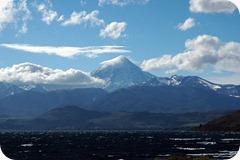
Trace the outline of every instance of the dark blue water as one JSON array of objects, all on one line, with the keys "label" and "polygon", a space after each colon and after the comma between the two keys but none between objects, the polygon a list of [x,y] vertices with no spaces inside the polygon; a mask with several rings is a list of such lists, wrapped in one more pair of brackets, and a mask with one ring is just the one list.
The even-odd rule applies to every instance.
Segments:
[{"label": "dark blue water", "polygon": [[173,155],[187,155],[195,157],[202,156],[208,156],[214,159],[226,159],[234,156],[240,145],[240,134],[222,133],[214,134],[183,132],[172,132],[168,133],[158,132],[41,132],[14,132],[10,133],[0,133],[0,142],[4,153],[9,157],[16,160],[96,160],[116,160],[120,159],[141,160],[155,160],[166,159]]}]

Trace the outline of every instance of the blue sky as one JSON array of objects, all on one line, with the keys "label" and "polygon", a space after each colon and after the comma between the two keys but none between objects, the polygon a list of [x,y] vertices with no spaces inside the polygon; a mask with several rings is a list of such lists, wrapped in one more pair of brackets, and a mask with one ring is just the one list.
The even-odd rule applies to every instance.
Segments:
[{"label": "blue sky", "polygon": [[[9,4],[4,4],[9,9],[7,18],[0,15],[0,66],[2,70],[13,65],[28,62],[55,69],[67,70],[70,68],[90,72],[99,67],[101,62],[115,57],[124,54],[144,69],[160,76],[170,76],[171,74],[198,75],[216,82],[240,84],[240,70],[236,67],[240,62],[240,15],[234,6],[225,0],[220,4],[214,5],[214,0],[195,0],[194,4],[189,0],[118,0],[102,0],[101,5],[99,0],[91,0],[87,1],[79,0],[47,0],[43,1],[37,0],[20,0],[20,2],[9,0]],[[67,53],[63,56],[59,56],[59,52],[49,55],[48,51],[39,51],[33,52],[32,50],[47,50],[65,46],[66,47],[73,47],[74,50],[84,47],[95,46],[114,46],[119,48],[115,53],[107,52],[101,48],[101,54],[76,53],[72,57]],[[73,12],[82,16],[82,17],[70,23],[69,19]],[[191,41],[188,46],[184,46],[186,41]],[[183,24],[187,19],[191,19],[191,22]],[[24,44],[32,47],[29,51]],[[11,4],[15,5],[16,9],[11,9]],[[4,0],[0,0],[0,6],[2,5]],[[22,9],[19,9],[18,5],[23,5]],[[193,59],[194,55],[200,55]],[[0,13],[4,10],[0,8]],[[59,18],[64,15],[64,19]],[[9,14],[12,18],[9,20]],[[213,47],[213,51],[209,51]],[[167,54],[167,58],[163,59]]]}]

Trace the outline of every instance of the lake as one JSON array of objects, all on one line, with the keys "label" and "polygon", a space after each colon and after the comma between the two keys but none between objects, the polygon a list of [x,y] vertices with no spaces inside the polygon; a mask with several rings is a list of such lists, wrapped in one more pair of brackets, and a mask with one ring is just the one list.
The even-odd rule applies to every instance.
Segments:
[{"label": "lake", "polygon": [[152,132],[134,131],[128,132],[120,131],[116,132],[104,131],[94,132],[92,131],[86,132],[0,132],[0,142],[3,152],[10,158],[17,160],[96,160],[141,160],[153,160],[168,159],[168,157],[175,155],[187,155],[195,157],[202,156],[208,156],[214,159],[226,159],[234,156],[240,145],[240,134],[234,133],[214,133],[184,132]]}]

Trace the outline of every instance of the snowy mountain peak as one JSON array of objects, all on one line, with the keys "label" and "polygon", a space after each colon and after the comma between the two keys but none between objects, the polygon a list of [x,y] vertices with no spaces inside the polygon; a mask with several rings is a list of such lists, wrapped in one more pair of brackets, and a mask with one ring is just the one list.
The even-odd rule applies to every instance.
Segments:
[{"label": "snowy mountain peak", "polygon": [[184,86],[199,87],[211,89],[217,91],[215,90],[221,89],[222,86],[217,84],[215,84],[204,79],[196,76],[189,76],[183,77],[185,76],[179,76],[175,75],[171,77],[170,78],[170,84],[173,86],[180,86],[178,85]]},{"label": "snowy mountain peak", "polygon": [[154,77],[154,76],[149,73],[142,71],[142,69],[133,63],[127,58],[124,56],[120,56],[113,59],[107,61],[101,62],[102,66],[94,72],[91,74],[95,77],[105,80],[105,88],[111,91],[116,89],[125,88],[136,85],[141,84]]},{"label": "snowy mountain peak", "polygon": [[202,78],[195,76],[182,76],[174,75],[169,78],[161,78],[159,77],[151,80],[146,83],[149,85],[153,84],[153,86],[162,85],[177,86],[194,87],[209,89],[216,91],[222,89],[223,85],[216,84],[208,81]]},{"label": "snowy mountain peak", "polygon": [[217,90],[221,88],[221,85],[215,84],[199,77],[195,76],[186,76],[188,77],[184,77],[181,82],[183,86],[184,85],[188,85],[202,87],[208,88],[213,90]]},{"label": "snowy mountain peak", "polygon": [[110,60],[104,61],[100,64],[103,65],[99,68],[102,69],[109,67],[116,67],[123,66],[121,67],[128,65],[133,65],[135,66],[129,59],[124,56],[119,56]]}]

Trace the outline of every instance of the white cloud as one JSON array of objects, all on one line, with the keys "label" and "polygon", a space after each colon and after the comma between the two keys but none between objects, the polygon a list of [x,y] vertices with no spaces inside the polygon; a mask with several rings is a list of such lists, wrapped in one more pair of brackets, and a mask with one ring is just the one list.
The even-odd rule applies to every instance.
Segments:
[{"label": "white cloud", "polygon": [[123,36],[122,34],[124,33],[127,27],[127,23],[125,22],[113,22],[109,24],[106,27],[100,31],[100,36],[104,38],[108,38],[107,37],[114,39],[118,39]]},{"label": "white cloud", "polygon": [[195,19],[191,18],[189,18],[185,20],[185,22],[178,24],[177,28],[182,31],[186,31],[192,28],[196,25],[195,23]]},{"label": "white cloud", "polygon": [[146,4],[151,0],[98,0],[98,2],[99,6],[108,5],[123,6],[130,4]]},{"label": "white cloud", "polygon": [[13,0],[0,0],[0,5],[1,3],[0,8],[0,31],[3,30],[6,24],[11,23],[14,21],[14,17],[15,11],[14,6],[15,8]]},{"label": "white cloud", "polygon": [[240,73],[239,65],[240,63],[240,43],[234,42],[229,42],[225,43],[221,41],[218,37],[207,35],[201,35],[194,39],[190,39],[185,42],[186,50],[181,53],[174,55],[163,55],[162,57],[150,59],[148,60],[144,60],[141,67],[145,70],[151,70],[184,71],[196,71],[212,68],[216,71],[221,72],[225,72]]},{"label": "white cloud", "polygon": [[190,0],[190,11],[196,13],[233,13],[236,9],[236,8],[232,3],[227,0]]},{"label": "white cloud", "polygon": [[21,33],[26,33],[28,30],[27,22],[30,18],[31,20],[31,13],[29,9],[28,8],[27,0],[21,0],[18,6],[18,12],[17,16],[19,17],[20,15],[22,23],[21,25],[22,25],[20,30],[18,31]]},{"label": "white cloud", "polygon": [[79,47],[74,47],[62,46],[58,47],[48,46],[35,46],[27,44],[1,44],[2,47],[18,50],[32,53],[43,54],[52,55],[69,58],[80,55],[82,55],[90,57],[96,57],[100,55],[106,54],[119,53],[127,53],[131,52],[128,50],[123,46],[99,46]]},{"label": "white cloud", "polygon": [[21,0],[17,1],[11,0],[0,0],[0,31],[4,30],[7,25],[13,23],[17,26],[20,26],[19,32],[22,33],[26,33],[28,29],[27,26],[27,22],[31,17],[31,13],[28,8],[27,4],[27,0]]},{"label": "white cloud", "polygon": [[4,68],[0,68],[0,81],[2,82],[15,83],[22,83],[43,84],[48,84],[61,85],[80,86],[84,85],[85,86],[98,86],[103,85],[104,81],[93,77],[88,73],[84,72],[80,70],[72,69],[67,70],[53,69],[34,64],[30,63],[21,63],[23,64],[12,65],[14,66]]},{"label": "white cloud", "polygon": [[104,25],[104,20],[101,19],[97,17],[99,16],[99,11],[97,10],[95,10],[93,11],[89,13],[88,13],[85,11],[77,12],[73,12],[70,17],[70,18],[66,20],[61,24],[64,26],[77,25],[84,24],[88,25],[89,24],[92,26],[99,26]]},{"label": "white cloud", "polygon": [[46,5],[42,3],[43,4],[41,4],[37,6],[37,10],[42,14],[42,21],[49,25],[55,20],[56,20],[60,19],[58,17],[58,13],[56,11],[49,9]]},{"label": "white cloud", "polygon": [[58,21],[62,21],[62,26],[79,25],[81,24],[93,26],[100,26],[104,27],[104,28],[100,30],[100,37],[105,38],[119,39],[119,38],[124,36],[123,34],[126,29],[127,25],[127,23],[125,22],[113,22],[107,25],[105,25],[105,21],[104,20],[99,18],[99,11],[97,10],[95,10],[89,13],[88,13],[85,11],[77,12],[73,12],[70,17],[69,19],[64,20],[60,20]]}]

